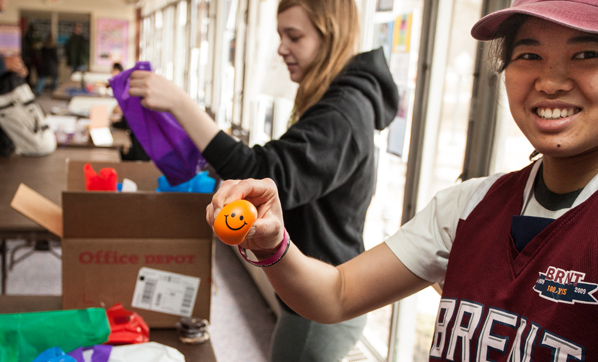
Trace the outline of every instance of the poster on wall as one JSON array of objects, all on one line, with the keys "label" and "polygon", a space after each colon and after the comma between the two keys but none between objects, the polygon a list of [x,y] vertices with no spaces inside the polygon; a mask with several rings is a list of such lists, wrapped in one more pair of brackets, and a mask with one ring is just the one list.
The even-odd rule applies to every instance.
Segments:
[{"label": "poster on wall", "polygon": [[390,63],[391,72],[395,81],[400,84],[409,84],[410,82],[409,75],[410,77],[409,68],[411,61],[410,47],[411,43],[412,21],[413,13],[399,15],[394,22],[392,41],[392,47]]},{"label": "poster on wall", "polygon": [[392,48],[389,66],[394,79],[398,86],[399,96],[399,105],[397,114],[395,119],[389,128],[387,152],[402,157],[404,153],[405,143],[408,125],[410,121],[409,109],[412,102],[412,91],[414,87],[413,81],[410,77],[411,51],[411,39],[413,15],[412,13],[400,15],[396,18],[392,27],[388,26],[392,33]]},{"label": "poster on wall", "polygon": [[399,107],[395,118],[389,127],[388,141],[387,146],[387,152],[388,152],[402,158],[404,150],[408,119],[409,119],[409,107],[411,99],[411,91],[408,89],[403,87],[399,87]]},{"label": "poster on wall", "polygon": [[393,45],[394,22],[386,22],[384,23],[378,23],[374,25],[374,32],[375,36],[373,42],[373,48],[377,48],[382,47],[388,64],[390,62],[390,58],[392,53]]},{"label": "poster on wall", "polygon": [[106,19],[97,19],[97,32],[95,58],[95,64],[101,66],[110,66],[117,61],[126,67],[127,62],[128,44],[128,20]]},{"label": "poster on wall", "polygon": [[0,54],[6,56],[10,56],[20,54],[21,50],[21,34],[20,29],[18,25],[0,25]]},{"label": "poster on wall", "polygon": [[396,18],[395,23],[393,39],[393,53],[401,52],[408,53],[410,49],[411,32],[413,13],[400,15]]}]

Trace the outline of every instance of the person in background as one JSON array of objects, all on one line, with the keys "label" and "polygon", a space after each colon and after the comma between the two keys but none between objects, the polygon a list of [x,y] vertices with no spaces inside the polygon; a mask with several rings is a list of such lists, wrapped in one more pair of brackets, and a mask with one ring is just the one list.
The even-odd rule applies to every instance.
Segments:
[{"label": "person in background", "polygon": [[89,58],[89,43],[83,34],[83,28],[81,23],[75,23],[74,25],[72,34],[65,44],[65,52],[67,59],[67,64],[71,67],[73,72],[80,71],[86,71],[87,69]]},{"label": "person in background", "polygon": [[585,0],[540,1],[534,0],[515,0],[510,8],[488,14],[472,27],[472,37],[482,41],[494,40],[497,71],[504,72],[504,83],[511,113],[516,123],[538,153],[529,166],[518,171],[469,180],[438,193],[427,206],[386,241],[336,268],[304,255],[293,241],[289,242],[284,230],[292,221],[283,216],[275,182],[267,180],[225,181],[207,208],[207,220],[211,226],[219,210],[228,203],[243,198],[258,206],[259,218],[241,246],[253,250],[259,260],[273,265],[264,269],[272,284],[284,301],[305,317],[325,323],[337,323],[402,299],[435,283],[443,287],[429,361],[598,361],[598,258],[598,126],[598,2]]},{"label": "person in background", "polygon": [[25,79],[32,89],[36,88],[31,76],[34,70],[37,78],[40,79],[41,63],[41,54],[42,40],[41,36],[36,29],[35,24],[31,23],[27,26],[27,30],[21,41],[21,55],[24,63],[28,71]]},{"label": "person in background", "polygon": [[[272,177],[278,187],[288,231],[297,247],[306,254],[336,266],[364,252],[363,234],[366,214],[375,189],[376,162],[374,132],[386,128],[395,118],[398,106],[398,91],[387,65],[382,49],[358,54],[359,31],[358,12],[354,0],[282,0],[278,7],[278,32],[281,38],[278,52],[287,65],[291,80],[299,84],[290,126],[284,135],[263,145],[247,146],[220,130],[212,119],[181,89],[163,77],[152,72],[136,71],[130,75],[129,95],[142,97],[141,104],[148,108],[172,113],[220,177],[224,179]],[[325,362],[340,361],[358,341],[366,324],[365,316],[330,325],[314,322],[300,316],[282,302],[281,310],[272,339],[271,362]]]},{"label": "person in background", "polygon": [[111,76],[114,76],[118,74],[124,70],[124,69],[121,63],[117,62],[114,62],[112,67],[111,74]]},{"label": "person in background", "polygon": [[38,95],[42,94],[46,84],[46,78],[51,78],[51,90],[56,90],[58,83],[58,63],[59,65],[57,45],[51,32],[49,33],[44,41],[41,51],[42,63],[40,69],[40,76],[37,84],[35,93]]},{"label": "person in background", "polygon": [[[117,75],[123,71],[124,69],[121,63],[119,62],[115,62],[112,64],[111,73],[111,77],[113,77]],[[120,107],[118,105],[114,108],[113,113],[113,115],[122,115],[122,111]],[[107,92],[108,95],[113,96],[113,92],[111,87],[110,86],[109,82],[106,82],[106,86]]]}]

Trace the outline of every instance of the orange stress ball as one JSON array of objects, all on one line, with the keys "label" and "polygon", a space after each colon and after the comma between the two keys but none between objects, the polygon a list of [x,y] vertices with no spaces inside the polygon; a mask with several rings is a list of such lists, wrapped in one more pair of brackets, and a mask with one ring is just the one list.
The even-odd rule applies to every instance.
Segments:
[{"label": "orange stress ball", "polygon": [[219,239],[225,243],[231,245],[237,245],[243,242],[244,239],[249,230],[257,218],[257,211],[254,205],[248,201],[244,200],[237,200],[225,206],[216,217],[214,224],[214,230]]}]

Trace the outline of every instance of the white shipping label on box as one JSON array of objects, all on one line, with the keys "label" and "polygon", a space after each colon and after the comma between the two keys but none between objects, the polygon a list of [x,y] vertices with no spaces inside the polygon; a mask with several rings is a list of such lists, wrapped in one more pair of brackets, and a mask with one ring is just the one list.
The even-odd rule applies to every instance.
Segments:
[{"label": "white shipping label on box", "polygon": [[133,297],[132,307],[187,317],[191,317],[200,283],[200,278],[165,271],[142,267],[139,272]]}]

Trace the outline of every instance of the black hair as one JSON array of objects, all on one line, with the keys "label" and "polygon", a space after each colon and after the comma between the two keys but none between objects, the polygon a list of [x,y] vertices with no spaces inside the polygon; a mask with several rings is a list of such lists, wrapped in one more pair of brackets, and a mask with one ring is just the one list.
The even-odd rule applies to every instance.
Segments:
[{"label": "black hair", "polygon": [[124,69],[123,67],[119,62],[115,62],[113,65],[113,69],[116,69],[120,71],[121,73]]},{"label": "black hair", "polygon": [[[502,22],[495,32],[496,38],[491,43],[490,52],[490,56],[492,60],[494,72],[501,73],[509,66],[513,53],[515,39],[521,27],[531,16],[523,14],[515,14]],[[541,154],[535,148],[527,158],[532,162],[540,158]]]},{"label": "black hair", "polygon": [[521,27],[530,16],[523,14],[515,14],[510,17],[501,23],[495,34],[496,38],[492,41],[490,53],[493,63],[493,67],[496,72],[500,73],[504,71],[510,63],[514,47],[514,41]]}]

